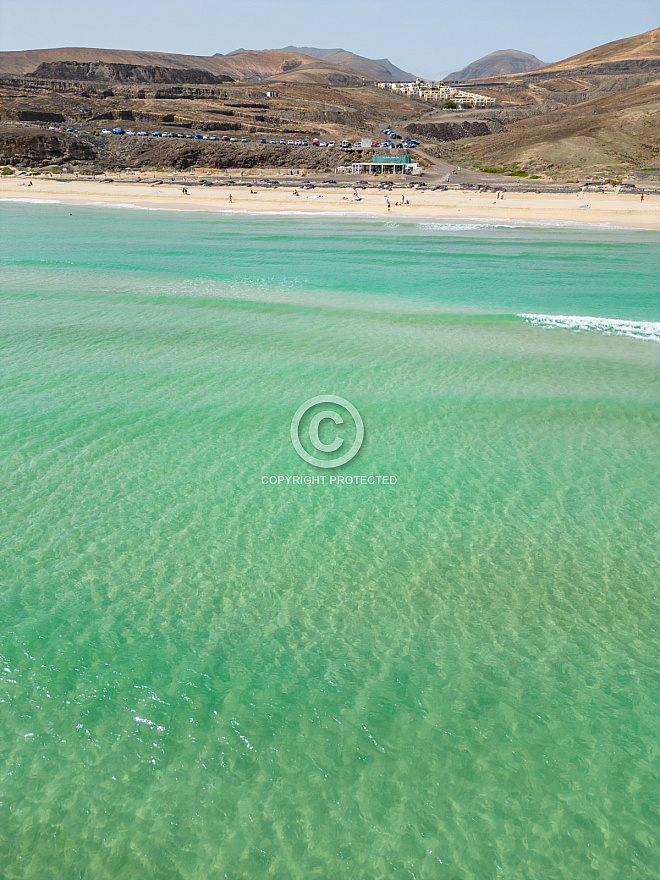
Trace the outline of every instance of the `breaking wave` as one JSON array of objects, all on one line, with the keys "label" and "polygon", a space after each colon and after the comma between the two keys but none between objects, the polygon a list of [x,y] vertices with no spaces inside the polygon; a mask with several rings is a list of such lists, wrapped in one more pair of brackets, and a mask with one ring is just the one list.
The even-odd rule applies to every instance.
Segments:
[{"label": "breaking wave", "polygon": [[660,322],[626,320],[586,316],[551,315],[525,313],[517,315],[532,324],[551,329],[568,329],[584,331],[595,331],[607,335],[624,335],[632,338],[660,342]]}]

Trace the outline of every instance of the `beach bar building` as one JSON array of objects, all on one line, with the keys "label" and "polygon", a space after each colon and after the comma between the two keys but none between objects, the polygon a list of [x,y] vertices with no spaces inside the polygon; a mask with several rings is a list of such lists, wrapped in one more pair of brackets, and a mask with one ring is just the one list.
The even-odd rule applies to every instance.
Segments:
[{"label": "beach bar building", "polygon": [[402,155],[374,155],[372,159],[368,161],[355,162],[347,166],[341,166],[336,169],[336,173],[373,174],[420,174],[420,169],[419,163],[413,162],[408,154]]}]

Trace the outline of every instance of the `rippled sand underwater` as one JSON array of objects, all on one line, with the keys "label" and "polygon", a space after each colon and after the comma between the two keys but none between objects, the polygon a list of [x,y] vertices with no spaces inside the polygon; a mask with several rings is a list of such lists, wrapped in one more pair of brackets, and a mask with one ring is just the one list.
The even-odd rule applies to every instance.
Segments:
[{"label": "rippled sand underwater", "polygon": [[[657,849],[660,703],[658,585],[660,409],[660,260],[657,233],[393,224],[365,220],[224,218],[14,204],[1,209],[0,343],[2,526],[0,561],[0,877],[46,880],[77,877],[173,880],[382,878],[650,880],[660,873]],[[358,408],[366,425],[364,446],[342,475],[396,474],[394,485],[263,485],[262,476],[316,473],[295,454],[288,430],[301,402],[323,393],[342,395]]]}]

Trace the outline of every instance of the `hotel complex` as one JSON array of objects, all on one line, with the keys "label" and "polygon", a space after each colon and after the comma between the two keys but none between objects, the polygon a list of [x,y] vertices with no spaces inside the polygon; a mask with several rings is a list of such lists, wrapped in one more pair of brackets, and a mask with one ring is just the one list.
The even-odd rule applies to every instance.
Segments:
[{"label": "hotel complex", "polygon": [[382,89],[390,89],[406,96],[424,101],[443,102],[450,100],[460,104],[469,104],[475,107],[483,107],[495,104],[495,99],[484,95],[469,92],[452,86],[448,86],[441,82],[436,82],[417,80],[413,82],[377,82],[377,86]]}]

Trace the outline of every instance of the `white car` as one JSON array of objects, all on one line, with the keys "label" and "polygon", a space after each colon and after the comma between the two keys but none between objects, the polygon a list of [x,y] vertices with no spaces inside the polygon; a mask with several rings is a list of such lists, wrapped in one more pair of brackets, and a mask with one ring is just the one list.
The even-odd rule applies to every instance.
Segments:
[{"label": "white car", "polygon": [[138,136],[148,136],[148,133],[145,131],[140,131],[136,134],[138,134]]},{"label": "white car", "polygon": [[327,146],[330,148],[334,148],[335,146],[335,142],[328,142]]},{"label": "white car", "polygon": [[126,130],[125,133],[125,135],[135,135],[135,132],[132,130]]},{"label": "white car", "polygon": [[101,134],[108,135],[112,133],[111,130],[105,129],[104,128],[101,132]]}]

